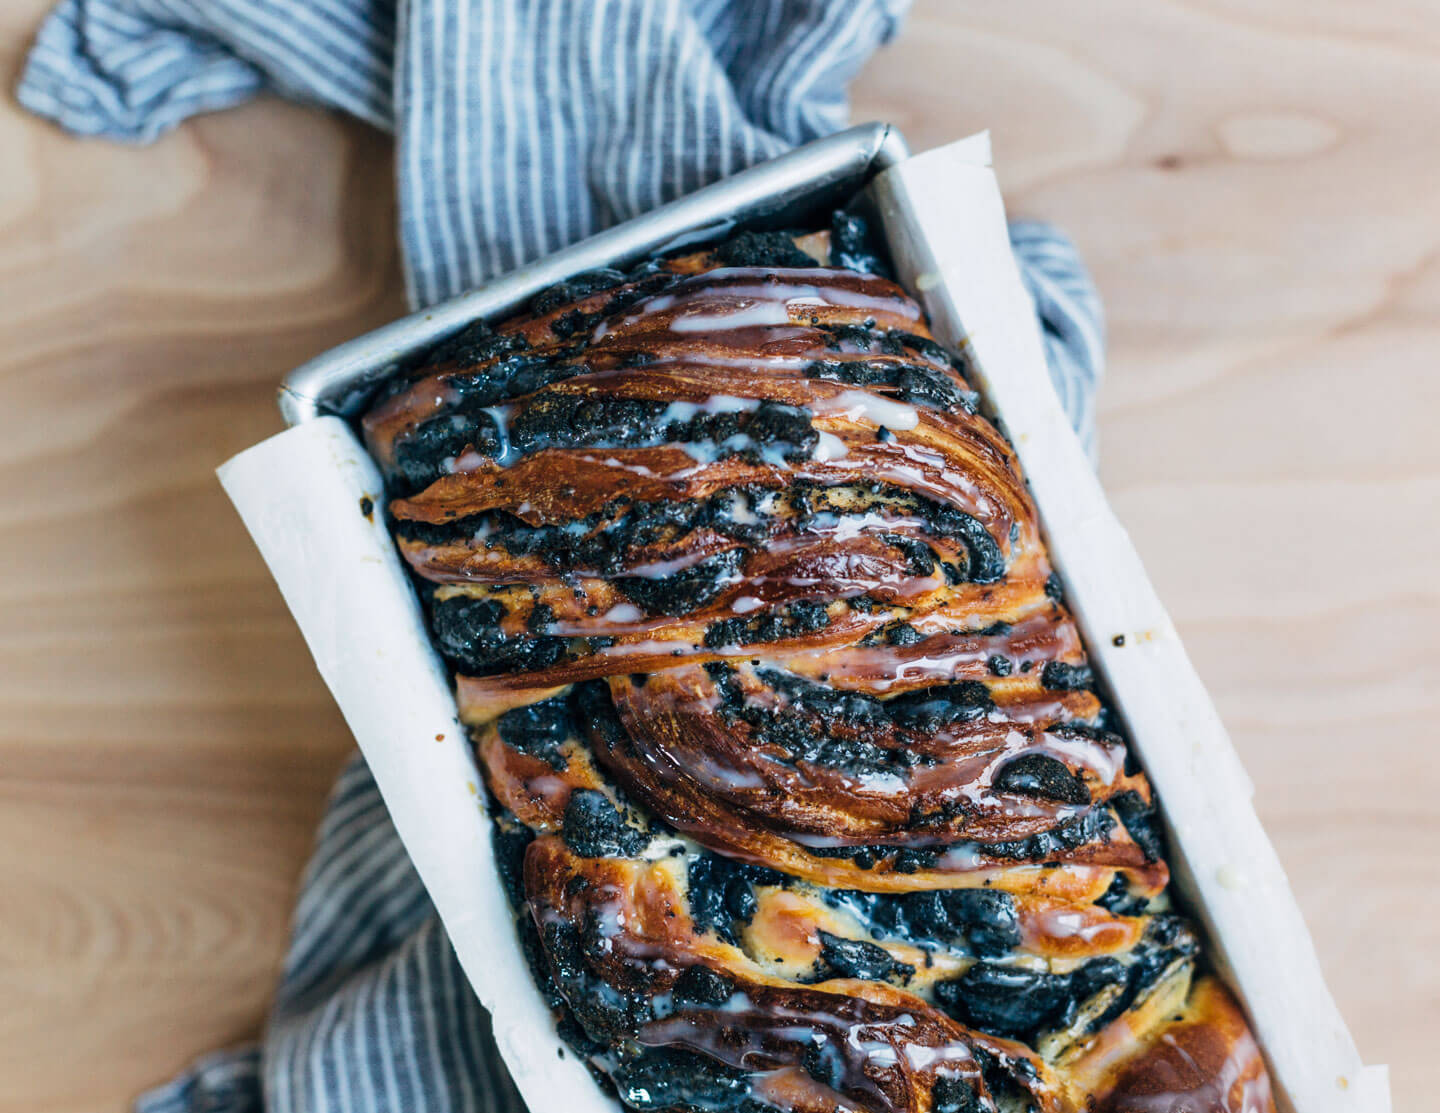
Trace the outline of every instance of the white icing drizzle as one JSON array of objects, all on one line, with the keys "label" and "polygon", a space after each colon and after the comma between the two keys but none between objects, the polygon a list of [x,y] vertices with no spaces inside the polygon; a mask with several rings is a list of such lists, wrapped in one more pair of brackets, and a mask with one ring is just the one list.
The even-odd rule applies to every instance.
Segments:
[{"label": "white icing drizzle", "polygon": [[816,413],[840,415],[849,420],[861,420],[893,430],[902,431],[914,429],[919,423],[919,415],[915,407],[870,392],[855,390],[849,390],[814,408]]},{"label": "white icing drizzle", "polygon": [[826,462],[841,459],[848,455],[848,449],[842,440],[833,434],[823,431],[819,431],[819,440],[814,455],[814,459],[819,462]]},{"label": "white icing drizzle", "polygon": [[971,844],[958,844],[949,848],[941,855],[936,864],[937,869],[955,872],[968,872],[977,870],[980,866],[981,858],[979,850]]},{"label": "white icing drizzle", "polygon": [[749,327],[771,326],[789,324],[790,318],[785,303],[768,300],[752,301],[746,299],[740,306],[727,313],[706,314],[698,313],[680,315],[671,320],[669,326],[670,332],[685,333],[723,331]]},{"label": "white icing drizzle", "polygon": [[939,1047],[931,1047],[907,1042],[903,1050],[907,1062],[914,1071],[921,1072],[928,1070],[938,1064],[954,1061],[968,1062],[974,1059],[967,1047],[959,1043],[948,1043]]},{"label": "white icing drizzle", "polygon": [[757,399],[743,398],[724,394],[709,395],[703,402],[674,401],[670,403],[660,417],[660,422],[665,425],[674,422],[688,422],[701,413],[709,414],[751,412],[757,409],[761,402]]},{"label": "white icing drizzle", "polygon": [[[509,421],[514,407],[510,405],[484,407],[480,412],[489,416],[495,426],[497,439],[497,452],[493,457],[484,455],[472,448],[457,456],[447,456],[441,462],[442,471],[452,474],[474,471],[492,462],[502,467],[507,467],[517,462],[521,455],[511,442],[509,434]],[[449,418],[450,426],[457,431],[465,430],[470,422],[465,416],[456,414]]]},{"label": "white icing drizzle", "polygon": [[747,350],[746,354],[737,356],[723,356],[710,351],[687,351],[678,353],[658,355],[651,366],[690,366],[724,368],[738,368],[748,370],[802,371],[813,361],[809,358],[752,353]]},{"label": "white icing drizzle", "polygon": [[512,444],[509,433],[509,420],[514,407],[508,405],[485,407],[482,411],[491,418],[497,431],[498,452],[494,458],[495,463],[506,468],[518,460],[520,453]]},{"label": "white icing drizzle", "polygon": [[[825,268],[786,268],[782,272],[755,267],[737,267],[709,270],[703,276],[713,287],[707,291],[712,296],[739,296],[798,302],[802,305],[824,306],[828,305],[849,307],[913,319],[919,319],[920,307],[908,299],[862,293],[836,282],[836,271]],[[757,279],[752,285],[734,280],[746,278]]]},{"label": "white icing drizzle", "polygon": [[1047,908],[1036,912],[1038,922],[1047,936],[1057,939],[1077,937],[1088,945],[1112,929],[1112,925],[1106,920],[1086,925],[1086,917],[1081,909],[1063,908]]},{"label": "white icing drizzle", "polygon": [[787,464],[787,454],[793,452],[796,446],[787,442],[758,443],[748,434],[738,433],[718,442],[711,440],[685,442],[680,447],[699,464],[711,464],[724,457],[745,452],[753,452],[765,463],[777,467]]},{"label": "white icing drizzle", "polygon": [[702,562],[714,554],[703,552],[698,553],[689,553],[672,559],[655,561],[624,570],[624,575],[648,579],[654,579],[672,575]]},{"label": "white icing drizzle", "polygon": [[[791,304],[802,314],[807,307],[837,306],[919,320],[919,307],[907,299],[863,293],[835,283],[835,272],[825,268],[787,268],[780,272],[759,267],[717,268],[705,273],[700,284],[650,298],[616,325],[617,330],[632,326],[653,315],[676,311],[668,326],[673,333],[722,332],[747,327],[772,327],[789,324]],[[603,322],[591,336],[596,342],[612,330]],[[710,312],[708,308],[724,306],[726,302],[738,303],[728,312]],[[707,308],[705,312],[685,313],[687,307],[696,303]]]},{"label": "white icing drizzle", "polygon": [[1048,753],[1069,764],[1079,765],[1092,771],[1104,785],[1113,784],[1122,770],[1124,757],[1123,749],[1119,747],[1112,748],[1085,738],[1076,739],[1063,737],[1047,733],[1035,748],[1039,752]]}]

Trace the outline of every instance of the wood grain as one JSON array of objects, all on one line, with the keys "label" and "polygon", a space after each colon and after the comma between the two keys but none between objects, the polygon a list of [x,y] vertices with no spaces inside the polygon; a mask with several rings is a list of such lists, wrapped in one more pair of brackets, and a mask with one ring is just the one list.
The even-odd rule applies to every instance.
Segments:
[{"label": "wood grain", "polygon": [[[212,475],[221,460],[280,427],[272,396],[280,375],[311,354],[401,312],[388,141],[360,126],[274,101],[198,121],[146,150],[75,140],[23,114],[8,98],[0,104],[0,289],[0,755],[0,1105],[6,1113],[116,1111],[198,1053],[255,1035],[274,983],[297,878],[329,785],[351,742],[266,571]],[[0,8],[0,47],[7,90],[44,2]]]},{"label": "wood grain", "polygon": [[[1432,860],[1440,766],[1429,754],[1440,715],[1440,605],[1431,575],[1440,532],[1439,378],[1431,369],[1440,338],[1440,147],[1440,12],[1417,0],[1311,0],[965,4],[930,0],[859,80],[854,117],[897,120],[918,149],[988,125],[1014,210],[1058,220],[1081,242],[1109,305],[1113,363],[1102,406],[1103,477],[1241,747],[1265,817],[1309,917],[1330,980],[1368,1059],[1393,1064],[1397,1110],[1430,1106],[1421,1060],[1440,1031],[1440,914]],[[193,122],[144,150],[71,139],[0,101],[0,285],[0,903],[0,1112],[112,1113],[196,1054],[257,1032],[284,942],[291,896],[326,789],[350,743],[273,586],[210,473],[220,460],[278,428],[272,388],[289,366],[401,311],[388,141],[353,123],[271,101]],[[0,8],[0,67],[9,88],[46,0],[22,0]]]}]

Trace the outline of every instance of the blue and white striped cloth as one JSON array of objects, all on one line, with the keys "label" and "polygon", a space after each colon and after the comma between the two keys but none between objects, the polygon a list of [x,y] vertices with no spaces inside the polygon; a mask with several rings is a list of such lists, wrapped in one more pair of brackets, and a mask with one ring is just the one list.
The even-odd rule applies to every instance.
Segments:
[{"label": "blue and white striped cloth", "polygon": [[[63,0],[41,27],[16,94],[25,106],[77,133],[138,142],[150,141],[191,115],[237,104],[264,90],[348,112],[396,135],[402,246],[411,303],[429,304],[847,122],[846,85],[875,48],[894,35],[909,0]],[[261,1045],[207,1056],[180,1078],[139,1099],[140,1113],[411,1113],[505,1113],[522,1108],[489,1035],[488,1021],[465,979],[362,761],[354,759],[333,792],[302,886],[281,983]],[[1070,242],[1046,224],[1013,225],[1012,241],[1045,331],[1052,376],[1073,422],[1088,442],[1104,353],[1099,299]]]}]

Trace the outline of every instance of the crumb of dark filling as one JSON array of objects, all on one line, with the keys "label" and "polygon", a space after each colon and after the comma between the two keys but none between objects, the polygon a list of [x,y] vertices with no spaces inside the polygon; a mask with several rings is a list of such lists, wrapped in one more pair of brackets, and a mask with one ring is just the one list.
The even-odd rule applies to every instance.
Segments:
[{"label": "crumb of dark filling", "polygon": [[761,232],[747,231],[725,241],[712,249],[711,258],[718,266],[733,267],[811,268],[817,266],[816,260],[797,247],[792,234],[785,232]]},{"label": "crumb of dark filling", "polygon": [[1094,674],[1088,665],[1077,665],[1053,660],[1046,663],[1042,669],[1041,680],[1042,687],[1052,690],[1091,690],[1094,685]]},{"label": "crumb of dark filling", "polygon": [[817,934],[821,944],[821,952],[816,964],[816,974],[822,978],[851,978],[873,981],[897,980],[905,983],[915,974],[915,966],[896,960],[884,947],[862,940],[850,940],[819,929]]},{"label": "crumb of dark filling", "polygon": [[575,854],[588,858],[611,857],[634,857],[649,843],[649,836],[628,824],[625,818],[605,794],[597,790],[577,790],[572,792],[563,817],[562,839]]}]

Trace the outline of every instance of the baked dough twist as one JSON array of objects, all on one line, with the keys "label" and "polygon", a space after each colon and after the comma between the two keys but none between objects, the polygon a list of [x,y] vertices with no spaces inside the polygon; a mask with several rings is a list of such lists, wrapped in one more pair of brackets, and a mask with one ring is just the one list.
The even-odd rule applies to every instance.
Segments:
[{"label": "baked dough twist", "polygon": [[493,329],[477,324],[392,383],[363,421],[368,444],[387,475],[396,540],[416,576],[494,799],[502,866],[537,976],[573,1045],[632,1108],[712,1113],[1025,1110],[1263,1111],[1273,1108],[1263,1062],[1237,1008],[1213,977],[1195,975],[1200,941],[1168,906],[1166,869],[1149,786],[1098,695],[1014,454],[909,296],[885,276],[857,221],[838,214],[830,230],[804,236],[746,233],[707,252],[577,277],[537,298],[531,313]]}]

